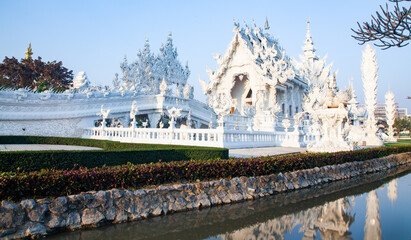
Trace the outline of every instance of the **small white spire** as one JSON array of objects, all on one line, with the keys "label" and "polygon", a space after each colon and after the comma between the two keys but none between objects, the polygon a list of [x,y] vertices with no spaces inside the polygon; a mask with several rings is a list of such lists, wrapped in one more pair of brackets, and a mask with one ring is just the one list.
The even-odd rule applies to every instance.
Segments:
[{"label": "small white spire", "polygon": [[268,20],[267,16],[266,19],[264,27],[264,28],[267,32],[270,28],[268,21]]},{"label": "small white spire", "polygon": [[307,25],[306,40],[305,40],[303,48],[302,48],[307,59],[312,59],[316,58],[315,54],[316,50],[315,51],[314,45],[311,34],[310,29],[310,20],[311,19],[307,18]]},{"label": "small white spire", "polygon": [[309,38],[310,39],[312,43],[312,39],[310,29],[310,20],[308,16],[307,21],[307,27],[306,40],[307,38],[306,42]]}]

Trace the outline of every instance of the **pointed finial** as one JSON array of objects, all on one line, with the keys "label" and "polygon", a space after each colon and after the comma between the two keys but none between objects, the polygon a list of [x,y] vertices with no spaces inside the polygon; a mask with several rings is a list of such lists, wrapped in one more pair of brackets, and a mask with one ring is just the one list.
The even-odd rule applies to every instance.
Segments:
[{"label": "pointed finial", "polygon": [[234,29],[233,31],[235,32],[239,30],[240,25],[237,19],[237,21],[236,21],[233,17]]},{"label": "pointed finial", "polygon": [[25,59],[32,59],[32,57],[31,57],[33,54],[31,46],[31,43],[29,43],[29,46],[26,52],[24,53],[26,54]]},{"label": "pointed finial", "polygon": [[267,16],[266,19],[264,27],[264,28],[267,32],[270,28],[268,21],[268,20]]},{"label": "pointed finial", "polygon": [[311,38],[310,27],[310,20],[308,16],[307,21],[307,35],[306,33],[307,38]]}]

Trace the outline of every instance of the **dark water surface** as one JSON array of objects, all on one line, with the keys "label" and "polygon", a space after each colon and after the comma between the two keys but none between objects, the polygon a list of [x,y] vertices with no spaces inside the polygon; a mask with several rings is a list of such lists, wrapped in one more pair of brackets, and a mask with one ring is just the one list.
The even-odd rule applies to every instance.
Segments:
[{"label": "dark water surface", "polygon": [[411,239],[411,165],[387,172],[368,175],[363,177],[326,184],[317,187],[295,191],[261,199],[198,210],[173,214],[130,223],[111,225],[95,229],[61,233],[48,237],[52,239],[65,239],[69,240],[86,239],[218,239],[226,240],[247,239],[253,240],[274,239],[405,239]]}]

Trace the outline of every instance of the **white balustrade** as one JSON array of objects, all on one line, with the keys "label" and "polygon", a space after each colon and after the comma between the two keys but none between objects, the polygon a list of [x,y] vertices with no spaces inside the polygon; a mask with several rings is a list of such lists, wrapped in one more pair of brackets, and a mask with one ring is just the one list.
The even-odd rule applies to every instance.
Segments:
[{"label": "white balustrade", "polygon": [[306,143],[309,139],[304,139],[305,136],[297,134],[281,132],[268,132],[258,131],[238,130],[216,129],[171,129],[149,128],[115,128],[107,127],[105,128],[97,127],[84,130],[83,138],[100,139],[132,143],[145,143],[160,144],[183,145],[232,148],[263,147],[282,146],[288,142],[302,142]]}]

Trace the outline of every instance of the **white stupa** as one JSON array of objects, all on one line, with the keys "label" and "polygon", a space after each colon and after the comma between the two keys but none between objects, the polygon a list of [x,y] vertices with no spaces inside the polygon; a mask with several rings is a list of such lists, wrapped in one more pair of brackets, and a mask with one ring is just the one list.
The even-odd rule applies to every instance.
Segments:
[{"label": "white stupa", "polygon": [[73,85],[72,88],[74,89],[78,89],[83,90],[88,88],[90,84],[90,83],[85,72],[83,71],[82,71],[78,73],[73,81]]}]

